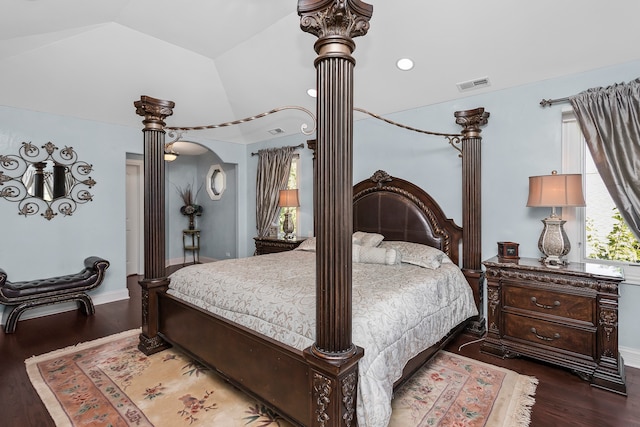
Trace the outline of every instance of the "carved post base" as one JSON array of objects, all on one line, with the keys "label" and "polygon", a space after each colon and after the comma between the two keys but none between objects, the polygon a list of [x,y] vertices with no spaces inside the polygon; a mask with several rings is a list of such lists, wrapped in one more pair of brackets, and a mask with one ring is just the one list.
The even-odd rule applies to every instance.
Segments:
[{"label": "carved post base", "polygon": [[139,337],[138,349],[147,355],[156,353],[172,346],[162,339],[158,334],[158,322],[159,318],[158,307],[158,292],[165,292],[168,287],[169,281],[166,277],[159,279],[144,279],[139,282],[142,293],[141,297],[142,307],[142,332]]},{"label": "carved post base", "polygon": [[481,345],[480,349],[481,353],[485,353],[500,357],[505,357],[508,353],[507,349],[498,341],[494,339],[488,337]]},{"label": "carved post base", "polygon": [[146,355],[148,356],[155,353],[159,352],[171,347],[172,346],[162,339],[158,334],[153,337],[148,337],[141,333],[139,337],[138,349]]},{"label": "carved post base", "polygon": [[470,320],[465,330],[469,333],[478,336],[483,336],[486,332],[486,324],[484,310],[484,285],[485,275],[481,270],[463,269],[463,272],[467,280],[473,291],[475,303],[478,308],[479,314]]},{"label": "carved post base", "polygon": [[313,421],[309,427],[353,427],[357,426],[356,417],[356,408],[358,373],[358,361],[364,354],[364,349],[355,346],[355,352],[350,356],[336,359],[324,358],[308,347],[304,352],[304,356],[309,365],[309,371],[310,389],[313,394],[312,399],[310,419]]},{"label": "carved post base", "polygon": [[624,370],[624,362],[621,355],[618,355],[617,360],[615,357],[609,358],[601,358],[600,363],[593,374],[591,381],[592,386],[615,392],[627,396],[626,385],[626,378]]}]

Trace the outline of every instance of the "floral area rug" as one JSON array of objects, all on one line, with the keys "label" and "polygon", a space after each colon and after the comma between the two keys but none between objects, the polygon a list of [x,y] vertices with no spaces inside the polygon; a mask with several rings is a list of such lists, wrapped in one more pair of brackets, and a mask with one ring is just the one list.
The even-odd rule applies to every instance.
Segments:
[{"label": "floral area rug", "polygon": [[[173,348],[148,356],[137,350],[139,329],[126,332],[25,360],[29,377],[57,426],[156,426],[292,427],[290,423],[227,383],[215,373]],[[528,426],[538,379],[442,351],[428,365],[424,367],[397,391],[393,401],[391,427],[434,426]]]}]

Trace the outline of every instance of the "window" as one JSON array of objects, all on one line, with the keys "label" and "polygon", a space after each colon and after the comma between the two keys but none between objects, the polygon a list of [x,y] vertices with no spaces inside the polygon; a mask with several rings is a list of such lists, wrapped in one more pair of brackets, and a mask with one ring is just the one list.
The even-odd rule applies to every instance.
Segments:
[{"label": "window", "polygon": [[640,244],[622,218],[608,192],[596,168],[577,121],[572,111],[563,113],[563,173],[582,173],[586,205],[584,209],[563,209],[563,219],[567,220],[567,232],[572,245],[571,260],[618,264],[624,269],[626,280],[640,283]]}]

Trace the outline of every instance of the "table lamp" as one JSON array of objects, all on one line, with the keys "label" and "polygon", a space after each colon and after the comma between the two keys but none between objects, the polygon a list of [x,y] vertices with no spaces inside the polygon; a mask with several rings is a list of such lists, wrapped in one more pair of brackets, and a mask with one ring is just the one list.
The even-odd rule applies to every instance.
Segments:
[{"label": "table lamp", "polygon": [[285,214],[283,225],[284,238],[288,240],[294,238],[294,224],[291,218],[291,214],[288,208],[295,207],[299,207],[298,189],[287,189],[279,191],[279,201],[278,206],[286,209]]},{"label": "table lamp", "polygon": [[564,265],[569,262],[565,258],[571,248],[568,238],[563,226],[566,221],[556,214],[556,207],[580,207],[585,206],[585,202],[582,187],[582,174],[559,174],[554,170],[551,175],[535,176],[529,177],[529,193],[527,207],[552,207],[551,215],[543,220],[544,227],[538,242],[538,248],[544,255],[541,259],[545,264],[556,265]]}]

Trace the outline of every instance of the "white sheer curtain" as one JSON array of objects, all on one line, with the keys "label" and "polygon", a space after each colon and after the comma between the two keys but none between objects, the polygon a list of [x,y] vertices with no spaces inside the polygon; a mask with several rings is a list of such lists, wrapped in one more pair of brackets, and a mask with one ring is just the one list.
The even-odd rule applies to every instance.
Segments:
[{"label": "white sheer curtain", "polygon": [[620,213],[636,237],[640,240],[640,78],[626,84],[618,84],[603,88],[593,88],[569,98],[584,135],[597,169]]},{"label": "white sheer curtain", "polygon": [[290,170],[291,163],[294,153],[296,146],[258,150],[259,159],[258,163],[256,187],[256,226],[259,238],[267,235],[270,226],[276,218],[278,211],[278,202],[279,190],[286,189]]}]

